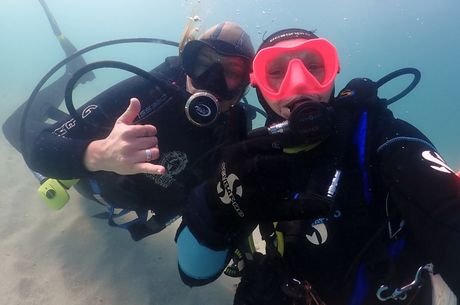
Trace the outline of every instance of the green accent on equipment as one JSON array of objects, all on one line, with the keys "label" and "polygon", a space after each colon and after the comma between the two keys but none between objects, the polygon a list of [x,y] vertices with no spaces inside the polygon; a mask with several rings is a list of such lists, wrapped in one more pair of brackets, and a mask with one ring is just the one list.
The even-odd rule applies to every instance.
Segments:
[{"label": "green accent on equipment", "polygon": [[35,172],[34,175],[38,178],[40,182],[40,186],[37,191],[40,197],[45,203],[48,207],[54,210],[58,210],[65,206],[68,201],[69,201],[70,197],[67,191],[70,187],[78,183],[79,179],[61,180],[56,179],[48,178],[40,174]]}]

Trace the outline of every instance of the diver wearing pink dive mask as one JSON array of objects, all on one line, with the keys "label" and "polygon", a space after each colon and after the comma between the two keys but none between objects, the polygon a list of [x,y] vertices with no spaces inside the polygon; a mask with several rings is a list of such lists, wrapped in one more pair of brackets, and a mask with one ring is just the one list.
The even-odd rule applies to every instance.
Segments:
[{"label": "diver wearing pink dive mask", "polygon": [[268,105],[279,116],[286,118],[289,114],[279,108],[291,107],[293,105],[286,105],[297,99],[306,98],[316,101],[327,102],[333,91],[335,78],[340,69],[338,56],[335,46],[325,39],[319,38],[311,32],[299,29],[290,29],[279,33],[262,44],[253,61],[253,69],[250,77],[251,85],[258,89],[259,97],[263,96],[263,105],[266,110]]}]

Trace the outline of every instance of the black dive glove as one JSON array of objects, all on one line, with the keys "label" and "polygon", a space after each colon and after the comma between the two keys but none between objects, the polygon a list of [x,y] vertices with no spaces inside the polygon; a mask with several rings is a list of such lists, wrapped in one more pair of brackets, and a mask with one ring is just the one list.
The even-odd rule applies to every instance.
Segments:
[{"label": "black dive glove", "polygon": [[186,209],[183,216],[183,220],[200,243],[217,250],[223,249],[245,237],[253,230],[258,222],[305,218],[311,218],[328,215],[331,209],[330,203],[322,196],[320,198],[310,194],[301,194],[289,197],[290,183],[290,174],[288,163],[291,156],[284,154],[278,146],[273,147],[273,137],[266,136],[250,140],[227,147],[223,153],[223,157],[215,176],[198,187],[192,192]]},{"label": "black dive glove", "polygon": [[214,176],[193,190],[188,199],[188,203],[183,215],[183,220],[195,237],[203,244],[211,248],[218,250],[226,248],[235,241],[248,235],[256,226],[255,216],[259,213],[267,194],[263,171],[275,172],[271,161],[282,154],[282,150],[272,146],[273,138],[265,136],[238,143],[227,147],[222,151],[222,160],[219,165]]}]

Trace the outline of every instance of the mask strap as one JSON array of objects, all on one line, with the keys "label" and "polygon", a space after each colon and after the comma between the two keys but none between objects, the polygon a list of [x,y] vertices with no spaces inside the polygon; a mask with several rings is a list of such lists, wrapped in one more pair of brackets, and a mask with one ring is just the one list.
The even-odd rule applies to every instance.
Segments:
[{"label": "mask strap", "polygon": [[[223,23],[218,24],[215,30],[210,37],[210,40],[218,40],[218,38],[222,31],[224,26],[225,26],[225,22]],[[234,44],[235,49],[240,50],[244,49],[243,48],[244,37],[248,35],[244,32],[243,31],[240,35],[240,36],[235,42],[235,46]]]},{"label": "mask strap", "polygon": [[217,40],[218,36],[221,34],[223,27],[226,24],[224,23],[220,23],[216,28],[215,30],[210,37],[211,40]]}]

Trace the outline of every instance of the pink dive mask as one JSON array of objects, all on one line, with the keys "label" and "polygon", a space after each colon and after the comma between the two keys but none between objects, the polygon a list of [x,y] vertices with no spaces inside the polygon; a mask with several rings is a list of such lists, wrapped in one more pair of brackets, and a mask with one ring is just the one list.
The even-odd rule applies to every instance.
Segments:
[{"label": "pink dive mask", "polygon": [[259,88],[264,96],[274,101],[280,101],[285,100],[297,95],[319,94],[327,92],[333,87],[335,78],[337,74],[340,70],[338,57],[336,49],[327,39],[315,38],[290,46],[273,46],[262,49],[256,55],[253,61],[253,71],[250,75],[251,84]]}]

